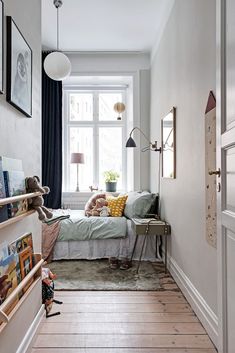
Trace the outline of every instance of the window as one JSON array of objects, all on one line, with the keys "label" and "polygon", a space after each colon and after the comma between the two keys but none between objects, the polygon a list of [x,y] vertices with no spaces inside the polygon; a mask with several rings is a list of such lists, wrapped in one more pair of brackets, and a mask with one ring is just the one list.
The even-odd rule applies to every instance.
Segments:
[{"label": "window", "polygon": [[85,164],[79,165],[79,186],[81,191],[89,190],[90,185],[97,186],[101,189],[105,189],[105,184],[103,178],[104,171],[113,169],[121,175],[118,181],[118,190],[124,190],[126,187],[126,151],[125,147],[126,137],[126,125],[125,112],[122,116],[122,120],[117,119],[118,116],[113,109],[115,103],[120,102],[125,102],[125,89],[116,88],[102,89],[71,89],[68,87],[64,87],[64,166],[63,189],[66,191],[73,191],[76,189],[77,177],[77,166],[70,163],[70,157],[71,153],[76,152],[84,153]]}]

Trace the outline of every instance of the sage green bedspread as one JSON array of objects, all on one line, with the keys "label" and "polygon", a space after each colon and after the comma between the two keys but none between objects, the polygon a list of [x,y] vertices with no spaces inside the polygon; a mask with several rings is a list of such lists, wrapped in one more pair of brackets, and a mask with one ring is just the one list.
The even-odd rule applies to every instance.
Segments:
[{"label": "sage green bedspread", "polygon": [[56,241],[79,241],[95,239],[103,239],[118,238],[122,238],[126,236],[127,226],[127,219],[124,217],[89,217],[89,218],[84,215],[84,211],[74,210],[69,210],[70,218],[62,220],[60,223],[60,228],[59,235]]}]

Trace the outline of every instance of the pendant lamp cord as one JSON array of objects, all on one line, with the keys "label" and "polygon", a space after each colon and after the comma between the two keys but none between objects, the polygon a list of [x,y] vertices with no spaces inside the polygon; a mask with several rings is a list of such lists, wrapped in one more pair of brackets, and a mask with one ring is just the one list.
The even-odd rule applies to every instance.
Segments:
[{"label": "pendant lamp cord", "polygon": [[59,8],[63,5],[63,1],[61,0],[55,0],[53,1],[55,8],[56,6],[57,14],[57,51],[59,51],[59,43],[60,45],[59,40]]},{"label": "pendant lamp cord", "polygon": [[57,51],[59,51],[59,7],[57,7]]}]

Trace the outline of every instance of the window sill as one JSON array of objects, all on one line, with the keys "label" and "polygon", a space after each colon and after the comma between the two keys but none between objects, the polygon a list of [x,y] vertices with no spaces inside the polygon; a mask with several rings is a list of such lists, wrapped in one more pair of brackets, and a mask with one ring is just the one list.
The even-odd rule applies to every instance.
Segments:
[{"label": "window sill", "polygon": [[119,190],[115,192],[108,192],[104,190],[100,190],[91,192],[92,191],[86,190],[88,191],[78,191],[80,192],[74,191],[63,191],[62,194],[63,197],[74,197],[74,198],[86,196],[91,196],[96,193],[104,193],[111,194],[116,196],[120,194],[126,192],[122,190]]}]

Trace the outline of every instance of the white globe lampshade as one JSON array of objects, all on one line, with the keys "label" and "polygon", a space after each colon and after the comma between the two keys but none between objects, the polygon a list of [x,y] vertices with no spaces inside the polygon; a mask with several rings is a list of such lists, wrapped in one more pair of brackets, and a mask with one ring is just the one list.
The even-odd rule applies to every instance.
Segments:
[{"label": "white globe lampshade", "polygon": [[71,71],[71,65],[70,61],[66,55],[60,52],[53,52],[49,54],[45,57],[44,64],[44,69],[47,75],[52,79],[58,81],[60,81],[64,79],[70,75]]}]

